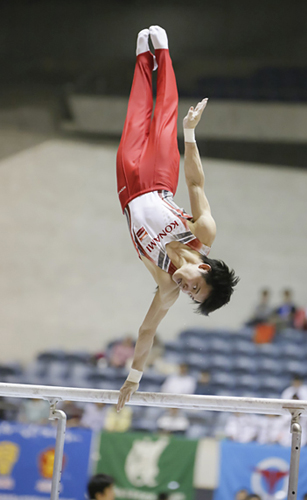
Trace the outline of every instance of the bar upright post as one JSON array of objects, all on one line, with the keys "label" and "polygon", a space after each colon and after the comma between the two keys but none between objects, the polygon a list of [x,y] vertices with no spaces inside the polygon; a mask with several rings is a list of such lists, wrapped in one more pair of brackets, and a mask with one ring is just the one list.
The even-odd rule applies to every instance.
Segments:
[{"label": "bar upright post", "polygon": [[297,500],[298,473],[299,474],[300,448],[301,450],[301,434],[302,432],[300,422],[300,414],[298,410],[294,411],[290,410],[292,415],[291,426],[292,439],[291,450],[290,466],[289,475],[288,496],[288,500]]},{"label": "bar upright post", "polygon": [[50,500],[59,500],[60,487],[63,459],[65,437],[66,427],[66,422],[67,418],[64,412],[55,408],[57,402],[50,402],[50,411],[49,420],[58,420],[57,427],[56,442],[55,446],[54,463],[52,480],[51,493]]}]

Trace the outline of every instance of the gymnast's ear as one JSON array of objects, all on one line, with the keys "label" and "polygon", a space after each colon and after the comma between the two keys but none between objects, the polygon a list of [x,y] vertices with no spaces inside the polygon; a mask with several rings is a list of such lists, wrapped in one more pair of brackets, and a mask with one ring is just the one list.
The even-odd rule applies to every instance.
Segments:
[{"label": "gymnast's ear", "polygon": [[198,268],[202,270],[209,271],[207,272],[211,271],[211,266],[208,264],[203,263],[199,265]]}]

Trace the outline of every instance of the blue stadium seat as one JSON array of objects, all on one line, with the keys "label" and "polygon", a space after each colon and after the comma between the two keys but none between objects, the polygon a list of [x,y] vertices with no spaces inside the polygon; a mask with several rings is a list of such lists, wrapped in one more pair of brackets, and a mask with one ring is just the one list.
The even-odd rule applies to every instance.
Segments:
[{"label": "blue stadium seat", "polygon": [[273,343],[266,343],[264,344],[259,344],[257,347],[258,355],[261,357],[267,357],[271,359],[278,359],[280,355],[281,351],[281,346],[277,344]]},{"label": "blue stadium seat", "polygon": [[70,368],[66,384],[72,387],[88,387],[88,379],[89,375],[93,372],[93,367],[89,365],[79,364],[75,364]]},{"label": "blue stadium seat", "polygon": [[40,353],[37,357],[37,360],[47,363],[55,361],[64,361],[66,356],[66,352],[64,350],[60,349],[56,349],[52,350],[46,351]]},{"label": "blue stadium seat", "polygon": [[260,392],[271,391],[271,392],[275,392],[280,398],[280,395],[283,389],[284,385],[284,379],[280,377],[276,376],[262,376],[264,377],[259,377],[259,388]]},{"label": "blue stadium seat", "polygon": [[213,337],[217,334],[215,330],[207,330],[203,328],[194,327],[194,328],[187,329],[182,331],[179,335],[179,339],[184,339],[182,340],[188,339],[192,337],[198,337],[204,339],[211,337]]},{"label": "blue stadium seat", "polygon": [[67,367],[66,363],[61,360],[55,360],[48,363],[48,366],[47,370],[45,374],[45,378],[44,383],[47,383],[48,385],[59,386],[64,386],[66,385],[67,375],[68,377]]},{"label": "blue stadium seat", "polygon": [[210,385],[215,393],[225,389],[226,390],[231,390],[235,388],[236,386],[236,377],[230,372],[224,372],[221,371],[213,373],[212,374],[210,382]]},{"label": "blue stadium seat", "polygon": [[16,363],[8,363],[4,364],[0,364],[0,382],[14,383],[18,383],[23,382],[23,371],[20,365]]},{"label": "blue stadium seat", "polygon": [[243,388],[237,388],[239,389],[235,389],[233,393],[233,396],[239,397],[250,398],[257,398],[262,397],[262,395],[259,389],[255,389],[249,388],[251,389]]},{"label": "blue stadium seat", "polygon": [[218,338],[211,338],[209,342],[208,343],[208,351],[211,353],[222,354],[226,354],[230,355],[233,349],[233,344],[230,339],[222,338],[216,337]]},{"label": "blue stadium seat", "polygon": [[289,342],[284,342],[279,346],[281,347],[280,352],[280,357],[287,359],[297,360],[297,361],[306,359],[306,347],[300,344]]},{"label": "blue stadium seat", "polygon": [[192,336],[183,340],[182,341],[182,346],[183,350],[200,352],[204,351],[208,351],[208,347],[210,344],[211,337],[207,338],[197,337]]},{"label": "blue stadium seat", "polygon": [[257,369],[257,360],[250,356],[233,356],[233,372],[236,374],[252,374],[256,373]]},{"label": "blue stadium seat", "polygon": [[162,385],[166,378],[166,375],[162,374],[150,369],[149,369],[145,371],[142,377],[142,381],[150,382],[154,384],[161,385]]},{"label": "blue stadium seat", "polygon": [[141,380],[139,388],[139,391],[146,392],[160,392],[161,388],[161,384],[155,383],[150,381],[142,380]]},{"label": "blue stadium seat", "polygon": [[256,345],[248,340],[237,339],[239,340],[233,340],[233,352],[237,355],[255,356],[258,354]]},{"label": "blue stadium seat", "polygon": [[288,360],[284,359],[283,365],[285,373],[291,376],[295,375],[295,374],[299,375],[303,378],[307,377],[307,365],[305,361]]},{"label": "blue stadium seat", "polygon": [[251,327],[244,326],[238,330],[233,334],[233,337],[238,340],[247,340],[252,341],[252,340],[254,336],[254,329]]},{"label": "blue stadium seat", "polygon": [[209,371],[212,365],[211,361],[212,359],[210,356],[196,353],[188,353],[186,357],[186,362],[190,369],[190,370],[199,371]]},{"label": "blue stadium seat", "polygon": [[221,355],[219,354],[215,354],[210,356],[209,360],[210,366],[212,371],[217,370],[230,371],[232,370],[234,365],[232,356]]},{"label": "blue stadium seat", "polygon": [[235,380],[235,386],[234,386],[237,391],[246,391],[257,392],[259,388],[259,379],[255,375],[247,374],[242,374],[244,375],[237,376]]},{"label": "blue stadium seat", "polygon": [[261,357],[259,356],[257,360],[258,368],[260,376],[261,375],[277,375],[283,372],[283,366],[282,361],[277,359],[266,357]]},{"label": "blue stadium seat", "polygon": [[295,343],[299,344],[306,343],[306,332],[299,330],[287,328],[288,329],[283,329],[276,337],[276,342],[281,343],[285,341],[290,341],[291,343]]}]

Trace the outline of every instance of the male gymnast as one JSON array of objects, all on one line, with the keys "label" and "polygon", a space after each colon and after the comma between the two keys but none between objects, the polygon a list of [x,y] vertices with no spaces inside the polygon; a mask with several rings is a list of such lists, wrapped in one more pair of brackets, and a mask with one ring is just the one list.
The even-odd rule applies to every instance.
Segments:
[{"label": "male gymnast", "polygon": [[[136,53],[137,58],[126,118],[117,156],[117,184],[120,203],[127,219],[133,243],[139,256],[157,283],[156,293],[139,331],[131,370],[120,392],[117,408],[119,412],[138,387],[157,327],[183,290],[198,305],[198,312],[207,315],[229,302],[234,287],[239,280],[224,262],[207,257],[216,234],[216,227],[204,189],[204,174],[195,138],[194,130],[207,104],[207,99],[203,99],[195,108],[191,107],[183,121],[185,146],[184,167],[192,213],[192,217],[178,207],[173,200],[178,183],[180,158],[177,141],[177,122],[178,96],[175,76],[168,48],[168,39],[165,30],[158,26],[153,26],[138,33]],[[152,71],[158,67],[156,104],[153,116]],[[155,56],[149,50],[149,35],[155,51]]]}]

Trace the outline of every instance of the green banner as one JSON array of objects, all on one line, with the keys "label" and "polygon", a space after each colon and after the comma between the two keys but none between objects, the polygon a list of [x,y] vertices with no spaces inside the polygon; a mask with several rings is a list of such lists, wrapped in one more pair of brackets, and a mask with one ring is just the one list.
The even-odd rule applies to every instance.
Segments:
[{"label": "green banner", "polygon": [[100,459],[97,465],[97,473],[105,473],[114,477],[116,498],[120,499],[143,500],[156,500],[158,492],[168,492],[171,500],[191,500],[193,496],[193,476],[196,451],[198,442],[167,435],[152,435],[140,433],[102,433],[100,444]]}]

